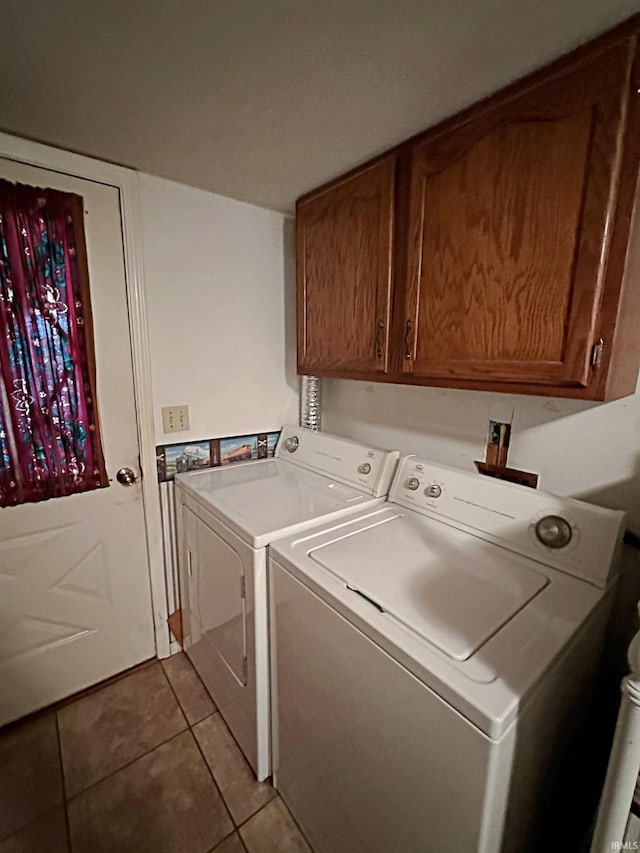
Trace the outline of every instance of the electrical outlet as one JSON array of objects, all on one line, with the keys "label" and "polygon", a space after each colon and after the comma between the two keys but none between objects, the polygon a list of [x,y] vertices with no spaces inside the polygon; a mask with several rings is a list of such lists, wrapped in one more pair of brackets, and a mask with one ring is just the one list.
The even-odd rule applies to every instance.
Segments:
[{"label": "electrical outlet", "polygon": [[163,407],[162,410],[163,430],[165,433],[189,430],[189,407],[186,405],[177,406]]}]

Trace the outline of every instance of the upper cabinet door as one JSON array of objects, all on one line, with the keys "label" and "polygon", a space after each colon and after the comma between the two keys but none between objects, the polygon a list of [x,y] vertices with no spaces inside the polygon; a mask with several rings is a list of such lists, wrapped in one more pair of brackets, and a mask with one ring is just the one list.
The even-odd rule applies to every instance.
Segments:
[{"label": "upper cabinet door", "polygon": [[616,204],[630,89],[630,77],[635,40],[619,43],[569,71],[492,101],[461,123],[450,122],[419,139],[411,152],[410,223],[403,370],[418,377],[582,387],[589,383],[604,273],[607,261],[610,223]]},{"label": "upper cabinet door", "polygon": [[395,154],[381,160],[298,202],[297,219],[298,371],[304,373],[338,370],[356,373],[387,372],[389,357],[389,332],[392,260]]}]

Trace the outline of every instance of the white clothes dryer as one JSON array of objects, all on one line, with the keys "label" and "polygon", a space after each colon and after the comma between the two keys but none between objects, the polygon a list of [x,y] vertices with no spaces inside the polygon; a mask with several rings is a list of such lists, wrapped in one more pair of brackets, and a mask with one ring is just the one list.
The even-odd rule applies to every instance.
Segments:
[{"label": "white clothes dryer", "polygon": [[335,520],[382,503],[388,492],[399,454],[358,444],[348,440],[294,426],[284,426],[273,458],[175,476],[181,602],[185,650],[260,781],[271,773],[270,756],[267,574],[267,546],[280,538],[326,520]]},{"label": "white clothes dryer", "polygon": [[621,536],[624,514],[407,457],[401,461],[386,505],[282,540],[270,548],[272,697],[274,783],[317,853],[363,853],[477,851],[484,853],[552,849],[536,845],[533,829],[543,812],[545,794],[562,796],[552,788],[557,760],[570,736],[594,673],[611,604],[614,555]]}]

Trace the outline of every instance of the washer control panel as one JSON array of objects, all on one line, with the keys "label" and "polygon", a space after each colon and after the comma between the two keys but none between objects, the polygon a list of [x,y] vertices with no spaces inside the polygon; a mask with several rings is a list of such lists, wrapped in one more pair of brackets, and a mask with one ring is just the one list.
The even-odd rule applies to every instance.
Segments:
[{"label": "washer control panel", "polygon": [[430,484],[425,488],[424,492],[426,496],[430,498],[435,499],[439,498],[442,494],[442,488],[439,484],[434,482]]},{"label": "washer control panel", "polygon": [[389,501],[456,526],[523,555],[603,586],[607,583],[612,571],[613,556],[621,537],[624,514],[568,498],[549,495],[536,490],[494,479],[474,473],[438,465],[409,455],[401,460],[389,497]]}]

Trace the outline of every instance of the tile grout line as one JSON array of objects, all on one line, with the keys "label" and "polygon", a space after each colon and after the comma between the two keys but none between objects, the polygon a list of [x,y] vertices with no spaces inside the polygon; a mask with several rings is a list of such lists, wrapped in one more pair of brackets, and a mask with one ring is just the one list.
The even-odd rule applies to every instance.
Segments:
[{"label": "tile grout line", "polygon": [[[193,739],[215,787],[219,794],[229,817],[234,828],[234,832],[238,828],[225,797],[221,789],[216,780],[212,770],[205,756],[198,739],[195,733],[190,729]],[[217,710],[214,714],[220,714]],[[211,714],[210,717],[215,715]],[[210,719],[208,717],[204,719]]]},{"label": "tile grout line", "polygon": [[[236,823],[230,811],[225,798],[215,778],[193,730],[195,726],[219,712],[214,702],[214,710],[192,724],[188,719],[177,694],[160,660],[157,659],[144,663],[101,684],[82,692],[78,695],[36,712],[33,717],[44,715],[48,712],[54,716],[62,793],[62,805],[64,813],[68,852],[72,853],[72,845],[69,814],[69,805],[84,793],[91,790],[173,740],[188,731],[191,736],[218,793],[232,826],[232,831],[218,842],[211,852],[234,835],[237,835],[243,850],[247,850]],[[59,712],[90,695],[98,692],[113,683],[134,673],[131,671],[151,667],[155,663],[159,666],[180,711],[185,727],[141,753],[134,758],[83,788],[72,795],[68,795],[62,747]],[[193,671],[205,690],[204,685],[195,670]],[[13,833],[6,837],[12,838]]]},{"label": "tile grout line", "polygon": [[[217,791],[220,797],[225,810],[230,820],[235,832],[237,830],[237,826],[223,793],[218,784],[201,747],[197,737],[193,730],[193,726],[189,722],[184,712],[176,691],[173,686],[169,677],[161,663],[160,666],[167,682],[185,718],[190,733],[198,751]],[[195,725],[212,716],[220,713],[215,705],[215,711],[193,725]],[[223,838],[219,843],[222,843]]]},{"label": "tile grout line", "polygon": [[243,838],[238,828],[236,831],[241,844],[246,853],[249,853],[249,849],[245,843]]},{"label": "tile grout line", "polygon": [[[201,747],[197,736],[193,730],[196,726],[213,716],[218,715],[223,724],[227,729],[234,742],[243,753],[232,733],[196,669],[183,651],[191,669],[208,696],[211,700],[215,711],[192,724],[187,720],[188,725],[198,749],[203,759],[216,788],[220,795],[234,827],[233,832],[220,841],[209,853],[213,853],[217,847],[233,835],[237,834],[243,849],[248,853],[249,852],[238,829],[258,813],[267,803],[262,806],[240,824],[236,823],[222,791],[216,780],[208,761]],[[160,663],[162,669],[172,691],[181,708],[180,700],[161,661]],[[271,802],[278,794],[274,788],[274,796],[268,801]]]},{"label": "tile grout line", "polygon": [[[273,796],[255,811],[238,823],[232,814],[223,792],[218,784],[194,730],[196,726],[217,714],[221,723],[227,730],[245,760],[244,755],[215,704],[212,712],[191,723],[188,718],[172,683],[160,660],[156,659],[155,663],[159,666],[181,713],[185,727],[141,753],[134,758],[72,795],[68,795],[63,754],[59,713],[66,707],[82,700],[86,694],[81,695],[58,705],[55,709],[42,709],[51,711],[54,715],[62,794],[62,805],[64,813],[68,852],[73,853],[69,812],[69,805],[81,795],[104,782],[171,741],[189,731],[199,753],[218,793],[233,828],[231,832],[218,841],[208,853],[212,853],[236,834],[243,851],[250,852],[239,830],[244,827],[265,808],[279,798],[279,793],[271,784]],[[198,674],[189,661],[193,672],[205,691],[209,694]],[[306,840],[295,819],[291,817],[302,836]],[[143,664],[139,669],[150,664]],[[133,674],[130,670],[126,675]],[[96,687],[95,693],[101,688]],[[108,683],[101,686],[107,687]]]},{"label": "tile grout line", "polygon": [[[245,761],[246,757],[231,730],[227,724],[197,671],[187,656],[185,656],[194,674],[210,698],[214,706],[214,711],[192,724],[187,719],[187,723],[211,777],[222,798],[234,826],[234,832],[222,839],[210,853],[214,853],[215,849],[236,832],[244,850],[249,852],[239,830],[255,817],[267,806],[277,799],[281,800],[296,827],[311,850],[311,846],[299,825],[271,782],[270,783],[274,795],[265,803],[239,823],[236,822],[227,804],[226,798],[218,785],[197,737],[193,729],[205,720],[213,716],[218,715],[233,741],[236,745]],[[184,711],[178,695],[161,661],[160,665],[172,691],[186,719],[186,715]]]},{"label": "tile grout line", "polygon": [[58,747],[58,752],[60,764],[60,771],[62,788],[63,804],[67,837],[67,844],[68,850],[72,853],[72,846],[70,825],[70,821],[68,811],[68,802],[66,788],[66,784],[64,764],[62,749],[58,712],[56,710],[55,715],[56,732]]},{"label": "tile grout line", "polygon": [[214,853],[224,844],[230,839],[234,836],[237,835],[240,842],[243,850],[249,852],[244,844],[237,828],[234,827],[233,831],[218,842],[214,847],[207,851],[207,853]]},{"label": "tile grout line", "polygon": [[156,659],[165,679],[182,715],[186,727],[179,731],[139,755],[135,758],[78,792],[71,797],[67,798],[58,717],[57,711],[55,714],[57,739],[61,770],[64,806],[69,848],[71,853],[71,837],[67,804],[87,791],[97,786],[174,739],[189,732],[204,763],[206,769],[220,797],[224,808],[230,820],[232,827],[232,831],[218,842],[211,852],[234,835],[237,834],[243,849],[247,850],[239,833],[236,823],[231,814],[226,801],[215,779],[192,727],[218,713],[217,707],[209,714],[192,724],[189,721],[175,689],[164,668],[160,659]]},{"label": "tile grout line", "polygon": [[179,654],[183,654],[192,672],[210,700],[214,710],[192,723],[187,718],[187,724],[192,728],[207,718],[215,713],[219,713],[219,710],[214,700],[199,674],[184,651],[176,654],[162,660],[158,659],[160,665],[172,691],[186,719],[186,713],[183,708],[180,698],[164,666],[163,661],[167,661]]},{"label": "tile grout line", "polygon": [[149,755],[160,747],[165,745],[189,730],[189,726],[179,731],[145,751],[116,769],[75,793],[67,801],[69,803],[81,795],[97,786],[133,764],[139,760]]},{"label": "tile grout line", "polygon": [[301,836],[306,843],[309,849],[310,853],[313,853],[313,848],[306,834],[291,811],[289,807],[278,791],[274,788],[276,791],[277,797],[280,801],[286,810],[292,821],[298,830]]},{"label": "tile grout line", "polygon": [[[244,760],[253,774],[253,771],[240,745],[233,732],[227,723],[223,716],[198,673],[189,660],[189,663],[195,675],[209,697],[210,697],[215,709],[212,713],[193,723],[194,724],[189,723],[189,727],[193,728],[205,720],[217,713],[219,715],[226,730],[240,752]],[[278,793],[271,782],[268,784],[270,784],[274,792],[274,796]],[[257,814],[263,806],[262,806],[253,814]],[[247,818],[242,822],[244,823],[250,818]],[[256,783],[260,784],[258,781],[256,778]],[[272,778],[271,776],[266,778]],[[167,675],[168,680],[170,680]]]},{"label": "tile grout line", "polygon": [[[245,851],[249,852],[240,832],[240,828],[243,827],[253,818],[268,805],[277,799],[281,800],[296,827],[311,850],[313,850],[301,828],[282,799],[279,793],[270,781],[273,792],[273,796],[255,811],[241,822],[237,824],[230,811],[223,793],[217,784],[215,778],[202,749],[201,748],[197,737],[193,730],[194,727],[208,718],[218,714],[223,724],[242,755],[243,758],[246,762],[246,758],[240,746],[233,733],[227,724],[201,678],[199,674],[184,651],[183,652],[194,674],[212,701],[215,709],[213,713],[208,715],[192,724],[187,720],[189,727],[192,731],[193,736],[200,751],[212,778],[221,795],[229,813],[236,832]],[[176,691],[174,689],[170,679],[161,662],[160,662],[166,678],[179,704],[181,703]],[[213,853],[213,851],[208,852]]]},{"label": "tile grout line", "polygon": [[[155,659],[169,685],[172,694],[178,703],[178,707],[185,723],[185,728],[181,729],[138,755],[134,758],[97,780],[88,785],[67,798],[65,785],[64,791],[65,801],[65,813],[66,811],[66,803],[70,802],[85,792],[93,788],[133,764],[140,759],[149,755],[156,749],[167,744],[175,738],[187,731],[191,731],[191,727],[183,711],[176,694],[165,672],[159,659]],[[56,711],[56,726],[59,731],[58,716]],[[58,737],[59,747],[61,751],[61,744],[60,737]],[[78,697],[79,702],[84,696]],[[197,739],[193,736],[197,744]]]},{"label": "tile grout line", "polygon": [[189,720],[181,702],[177,692],[174,687],[167,673],[163,664],[163,660],[167,660],[171,658],[164,659],[158,659],[158,663],[168,685],[189,728],[193,726]]},{"label": "tile grout line", "polygon": [[281,802],[301,836],[309,848],[310,853],[313,853],[313,849],[306,835],[293,815],[285,802],[280,795],[278,791],[274,788],[275,795],[267,802],[261,806],[258,810],[248,817],[237,827],[237,831],[245,849],[248,851],[240,832],[240,829],[244,827],[263,810],[277,800]]}]

